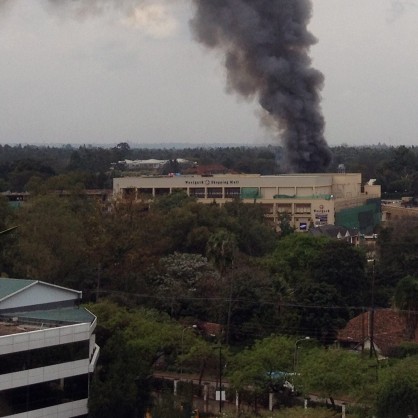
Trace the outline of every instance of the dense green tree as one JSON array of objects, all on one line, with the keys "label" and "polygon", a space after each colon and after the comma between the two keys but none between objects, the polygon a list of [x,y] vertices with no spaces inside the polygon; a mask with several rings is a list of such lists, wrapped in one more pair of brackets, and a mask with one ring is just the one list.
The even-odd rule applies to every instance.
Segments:
[{"label": "dense green tree", "polygon": [[376,267],[376,292],[382,294],[387,307],[390,304],[392,296],[398,282],[407,275],[418,276],[418,223],[411,218],[406,221],[402,220],[391,222],[390,226],[382,228],[379,234],[377,245],[378,263]]},{"label": "dense green tree", "polygon": [[101,348],[100,364],[94,377],[90,402],[90,413],[92,417],[111,418],[118,416],[128,417],[143,416],[147,407],[151,406],[150,387],[149,378],[157,361],[163,359],[168,363],[174,363],[182,341],[182,328],[162,315],[156,312],[142,309],[134,310],[128,310],[107,302],[88,306],[93,313],[98,316],[97,341]]},{"label": "dense green tree", "polygon": [[196,199],[188,196],[186,192],[181,190],[177,191],[173,191],[173,193],[159,197],[152,202],[152,208],[153,208],[166,214],[170,213],[171,210],[187,206],[188,203],[197,201]]},{"label": "dense green tree", "polygon": [[304,393],[315,393],[324,398],[329,398],[332,404],[338,397],[350,395],[364,401],[364,397],[367,393],[371,393],[370,387],[374,384],[375,378],[371,371],[369,358],[361,356],[357,353],[339,349],[332,349],[314,348],[310,350],[305,350],[305,355],[299,355],[298,360],[298,370],[297,383],[302,385]]},{"label": "dense green tree", "polygon": [[236,255],[237,249],[237,244],[235,235],[231,233],[224,229],[222,229],[210,235],[208,240],[206,252],[208,259],[212,261],[219,271],[222,277],[224,275],[227,269],[232,267]]},{"label": "dense green tree", "polygon": [[38,160],[28,159],[24,159],[15,162],[11,164],[10,171],[8,174],[8,179],[10,184],[11,190],[21,192],[27,190],[27,185],[31,178],[35,176],[40,178],[44,180],[55,175],[55,171],[48,165],[43,162]]},{"label": "dense green tree", "polygon": [[64,199],[51,195],[46,195],[32,200],[23,206],[16,214],[16,220],[20,237],[14,253],[9,255],[13,259],[14,271],[18,277],[25,277],[42,280],[67,286],[82,287],[82,277],[80,273],[84,268],[87,261],[84,256],[86,247],[83,230],[83,223],[81,217],[71,205],[75,202],[70,199]]},{"label": "dense green tree", "polygon": [[366,275],[366,260],[365,255],[362,250],[344,241],[329,240],[313,258],[309,263],[309,268],[312,273],[312,278],[315,283],[325,283],[334,287],[341,296],[344,303],[348,306],[364,306],[369,302],[368,296],[370,286],[367,282]]},{"label": "dense green tree", "polygon": [[379,180],[384,187],[385,191],[389,192],[404,192],[408,193],[411,189],[412,183],[411,184],[412,174],[418,169],[418,160],[416,152],[411,148],[400,146],[393,149],[386,160],[383,160],[377,170]]},{"label": "dense green tree", "polygon": [[207,299],[211,297],[219,286],[219,276],[205,257],[197,254],[179,253],[174,253],[160,259],[158,265],[158,270],[153,274],[155,283],[160,307],[169,313],[171,317],[192,316],[202,319],[207,319],[209,304]]},{"label": "dense green tree", "polygon": [[343,328],[349,318],[349,312],[343,297],[335,287],[326,283],[317,282],[308,282],[297,291],[297,302],[300,306],[296,309],[298,321],[296,326],[299,333],[316,338],[326,345],[332,344],[335,340],[338,330]]},{"label": "dense green tree", "polygon": [[239,250],[248,255],[257,257],[262,256],[272,251],[276,243],[278,236],[269,224],[267,224],[262,206],[258,204],[245,204],[241,201],[235,200],[232,202],[226,203],[224,207],[229,218],[229,227],[236,237]]},{"label": "dense green tree", "polygon": [[13,253],[13,247],[17,240],[18,229],[9,229],[18,226],[15,216],[15,212],[4,197],[0,197],[0,231],[9,231],[0,235],[0,275],[10,276],[13,272],[13,261],[10,254]]},{"label": "dense green tree", "polygon": [[284,212],[279,215],[280,235],[282,238],[294,233],[295,229],[291,224],[291,217],[289,213],[285,212]]},{"label": "dense green tree", "polygon": [[278,372],[284,372],[291,373],[293,368],[294,340],[287,338],[274,335],[261,340],[257,340],[253,346],[242,351],[235,356],[230,364],[228,374],[231,385],[238,391],[248,388],[250,386],[256,395],[260,395],[273,387]]},{"label": "dense green tree", "polygon": [[410,276],[406,276],[398,282],[395,290],[393,302],[395,306],[405,318],[407,326],[406,337],[409,340],[414,340],[418,323],[418,278]]},{"label": "dense green tree", "polygon": [[274,251],[266,257],[266,266],[270,269],[271,273],[283,278],[291,285],[304,282],[304,280],[309,280],[311,273],[309,269],[309,263],[316,257],[319,252],[330,240],[324,237],[315,237],[308,234],[292,234],[278,241],[277,245]]},{"label": "dense green tree", "polygon": [[415,416],[418,412],[418,356],[413,356],[400,361],[395,365],[385,370],[380,381],[377,396],[376,404],[377,416],[380,418],[404,418],[410,415]]},{"label": "dense green tree", "polygon": [[235,259],[234,267],[227,272],[226,284],[220,293],[223,297],[223,317],[226,319],[222,322],[227,324],[226,333],[227,340],[235,344],[242,344],[252,341],[256,338],[262,338],[280,330],[282,318],[278,308],[278,301],[281,295],[274,289],[271,277],[265,269],[255,260],[240,254]]},{"label": "dense green tree", "polygon": [[[367,282],[365,272],[366,263],[364,254],[347,243],[323,237],[316,237],[306,234],[292,234],[281,239],[278,243],[274,252],[266,258],[266,265],[270,270],[275,288],[284,297],[280,299],[280,304],[285,307],[284,314],[286,319],[284,322],[296,332],[321,339],[325,343],[332,342],[338,329],[343,326],[349,317],[350,308],[357,306],[363,306],[367,300]],[[284,293],[279,289],[286,289]]]}]

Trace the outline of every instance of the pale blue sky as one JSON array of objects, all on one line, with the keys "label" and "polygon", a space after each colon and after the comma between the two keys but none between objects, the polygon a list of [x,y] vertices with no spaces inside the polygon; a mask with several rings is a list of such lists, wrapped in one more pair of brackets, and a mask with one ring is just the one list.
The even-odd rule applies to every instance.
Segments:
[{"label": "pale blue sky", "polygon": [[[278,141],[259,124],[257,103],[248,103],[225,93],[225,75],[220,54],[206,49],[192,41],[188,25],[194,11],[188,0],[142,0],[143,7],[133,16],[128,16],[121,10],[112,10],[97,15],[86,13],[79,19],[74,18],[74,11],[51,8],[47,0],[0,0],[0,101],[0,143],[79,143],[114,144],[126,140],[130,145],[180,142],[195,145],[224,142],[254,144]],[[418,145],[418,1],[366,0],[314,0],[313,18],[309,27],[319,42],[312,50],[313,66],[325,74],[322,108],[326,121],[326,137],[330,145],[342,144],[359,145],[376,143]],[[92,5],[106,0],[90,0]]]}]

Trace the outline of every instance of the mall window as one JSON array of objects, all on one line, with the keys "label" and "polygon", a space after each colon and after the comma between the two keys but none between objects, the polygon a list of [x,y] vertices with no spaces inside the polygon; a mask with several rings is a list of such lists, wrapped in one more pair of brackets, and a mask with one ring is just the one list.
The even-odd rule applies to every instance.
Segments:
[{"label": "mall window", "polygon": [[205,188],[190,188],[189,191],[190,196],[200,198],[205,198]]},{"label": "mall window", "polygon": [[223,197],[222,188],[215,188],[209,187],[207,190],[207,197],[210,198],[221,198]]},{"label": "mall window", "polygon": [[134,188],[126,188],[122,189],[123,198],[126,199],[135,199],[136,191],[136,189]]},{"label": "mall window", "polygon": [[138,192],[139,197],[151,197],[153,193],[153,192],[152,188],[140,188],[139,187]]},{"label": "mall window", "polygon": [[239,198],[240,196],[240,188],[238,187],[228,187],[226,188],[225,189],[225,198]]},{"label": "mall window", "polygon": [[295,213],[298,214],[310,214],[311,212],[311,205],[309,204],[295,204]]},{"label": "mall window", "polygon": [[170,189],[168,188],[156,188],[155,191],[155,196],[161,196],[170,194]]},{"label": "mall window", "polygon": [[284,213],[288,213],[291,214],[292,212],[292,205],[290,204],[278,204],[277,207],[277,212],[280,214]]},{"label": "mall window", "polygon": [[265,215],[273,215],[273,205],[271,204],[261,204],[261,206]]}]

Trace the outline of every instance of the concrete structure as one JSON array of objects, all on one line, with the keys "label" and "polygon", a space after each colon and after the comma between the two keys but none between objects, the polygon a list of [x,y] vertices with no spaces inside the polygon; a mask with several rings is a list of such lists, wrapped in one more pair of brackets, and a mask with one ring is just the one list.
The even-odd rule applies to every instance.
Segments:
[{"label": "concrete structure", "polygon": [[95,343],[94,331],[96,324],[96,317],[86,309],[78,307],[81,301],[81,292],[34,280],[6,279],[0,278],[0,416],[20,418],[41,417],[58,417],[62,418],[87,416],[87,410],[90,377],[95,368],[99,353],[99,348]]},{"label": "concrete structure", "polygon": [[418,221],[418,207],[405,207],[400,200],[389,201],[387,200],[382,202],[382,222],[390,224],[390,222],[395,221],[407,220],[412,221]]},{"label": "concrete structure", "polygon": [[357,228],[363,233],[371,232],[380,219],[380,202],[381,192],[380,187],[371,183],[363,186],[360,173],[325,173],[323,174],[299,174],[272,176],[226,174],[226,175],[201,176],[197,175],[123,177],[114,179],[113,187],[114,197],[121,200],[143,200],[168,194],[176,190],[183,190],[190,196],[196,197],[199,202],[206,203],[216,202],[220,204],[239,198],[245,203],[258,203],[263,206],[266,216],[274,227],[279,228],[281,216],[286,213],[289,217],[292,225],[299,231],[305,231],[314,226],[335,224],[350,228]]}]

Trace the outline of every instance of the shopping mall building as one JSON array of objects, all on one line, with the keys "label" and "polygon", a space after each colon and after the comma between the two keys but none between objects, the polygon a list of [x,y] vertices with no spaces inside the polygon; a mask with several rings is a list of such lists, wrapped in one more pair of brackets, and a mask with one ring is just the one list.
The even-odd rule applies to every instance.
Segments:
[{"label": "shopping mall building", "polygon": [[359,229],[361,233],[370,233],[380,221],[380,203],[381,193],[380,186],[374,185],[372,180],[363,185],[360,173],[323,173],[319,174],[300,174],[264,176],[254,174],[244,175],[229,174],[208,176],[190,175],[123,177],[114,179],[113,190],[115,199],[124,200],[145,201],[151,197],[166,195],[178,190],[182,190],[202,203],[214,203],[223,204],[238,198],[245,203],[258,203],[264,208],[266,216],[274,227],[279,228],[281,218],[287,213],[293,226],[299,231],[305,231],[312,227],[329,224]]}]

